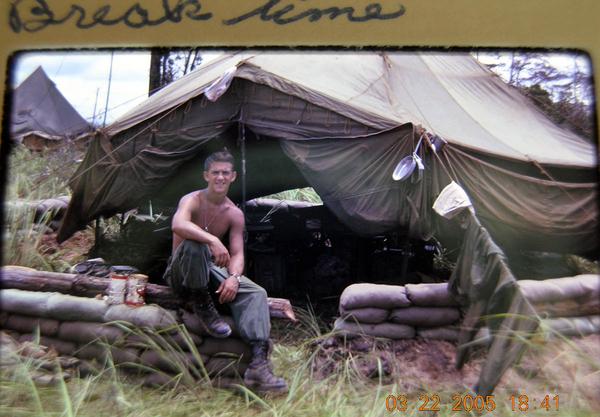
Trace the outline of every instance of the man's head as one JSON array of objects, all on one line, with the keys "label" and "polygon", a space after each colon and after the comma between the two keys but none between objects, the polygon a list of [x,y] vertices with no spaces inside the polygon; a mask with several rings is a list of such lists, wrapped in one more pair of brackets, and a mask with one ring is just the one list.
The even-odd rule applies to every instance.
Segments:
[{"label": "man's head", "polygon": [[230,185],[236,178],[237,174],[234,170],[234,161],[233,157],[226,148],[222,151],[211,154],[206,160],[205,163],[204,179],[208,182],[208,188],[212,191],[218,193],[227,193]]},{"label": "man's head", "polygon": [[204,172],[208,172],[211,164],[215,162],[227,162],[231,163],[232,167],[232,171],[235,171],[235,162],[233,157],[227,148],[223,148],[223,150],[209,155],[205,161],[204,168]]}]

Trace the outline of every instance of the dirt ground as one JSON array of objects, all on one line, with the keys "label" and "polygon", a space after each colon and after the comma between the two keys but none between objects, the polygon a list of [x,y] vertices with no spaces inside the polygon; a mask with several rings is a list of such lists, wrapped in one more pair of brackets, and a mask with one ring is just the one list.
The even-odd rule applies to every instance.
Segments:
[{"label": "dirt ground", "polygon": [[[363,337],[346,341],[329,339],[320,345],[313,369],[318,377],[324,378],[342,370],[342,359],[354,358],[355,370],[364,378],[378,377],[380,368],[384,382],[389,384],[397,383],[400,391],[408,397],[421,395],[425,392],[444,393],[450,395],[461,394],[473,388],[478,380],[482,366],[487,358],[487,353],[483,347],[473,352],[468,362],[459,371],[455,366],[456,344],[448,341],[417,338],[384,343]],[[594,334],[583,337],[576,337],[564,340],[557,336],[547,339],[534,340],[517,363],[507,370],[498,384],[494,393],[501,401],[508,402],[511,395],[527,395],[531,398],[559,395],[561,403],[567,402],[571,403],[578,402],[592,410],[597,410],[600,405],[598,390],[600,386],[600,335]],[[312,347],[316,350],[319,343],[315,342]],[[377,358],[382,365],[379,369]]]},{"label": "dirt ground", "polygon": [[88,231],[77,231],[71,238],[59,245],[56,241],[57,232],[43,235],[41,239],[40,246],[44,246],[44,254],[49,256],[60,252],[60,259],[71,265],[74,265],[87,259],[87,255],[94,244],[94,237],[92,233]]}]

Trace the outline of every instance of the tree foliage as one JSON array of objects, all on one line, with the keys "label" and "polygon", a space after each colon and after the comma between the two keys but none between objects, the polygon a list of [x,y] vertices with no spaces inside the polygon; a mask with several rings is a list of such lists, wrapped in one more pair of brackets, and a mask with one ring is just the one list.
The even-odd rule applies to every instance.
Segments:
[{"label": "tree foliage", "polygon": [[149,86],[149,95],[153,94],[161,88],[195,69],[202,61],[202,56],[199,49],[195,48],[185,49],[153,48],[151,51],[151,60]]},{"label": "tree foliage", "polygon": [[591,73],[587,58],[583,55],[574,53],[554,54],[535,52],[522,52],[513,51],[506,53],[488,54],[486,59],[488,67],[503,78],[507,82],[522,92],[543,112],[559,126],[589,140],[594,142],[594,110],[593,87]]}]

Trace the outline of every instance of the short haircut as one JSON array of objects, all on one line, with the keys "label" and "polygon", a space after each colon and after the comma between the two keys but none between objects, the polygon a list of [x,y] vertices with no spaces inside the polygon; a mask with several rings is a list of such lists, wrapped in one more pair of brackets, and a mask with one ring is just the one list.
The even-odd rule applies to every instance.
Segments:
[{"label": "short haircut", "polygon": [[234,158],[227,148],[225,147],[222,151],[216,152],[208,156],[206,160],[205,159],[204,170],[206,172],[208,172],[212,163],[217,162],[227,162],[232,164],[233,171],[235,171],[235,162]]}]

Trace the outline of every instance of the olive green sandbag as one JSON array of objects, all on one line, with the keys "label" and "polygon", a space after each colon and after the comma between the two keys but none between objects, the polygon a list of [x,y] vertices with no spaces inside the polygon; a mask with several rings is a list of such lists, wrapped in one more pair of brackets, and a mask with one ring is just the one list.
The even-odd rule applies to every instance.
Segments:
[{"label": "olive green sandbag", "polygon": [[63,322],[60,326],[58,337],[63,340],[67,340],[81,344],[86,344],[98,341],[113,345],[120,341],[123,341],[125,335],[124,331],[116,327],[102,323],[80,322]]},{"label": "olive green sandbag", "polygon": [[405,287],[401,286],[364,283],[353,284],[345,288],[340,298],[340,307],[345,310],[349,310],[361,308],[373,308],[388,309],[408,307],[411,304],[406,295]]},{"label": "olive green sandbag", "polygon": [[521,280],[516,282],[529,302],[533,304],[579,298],[584,299],[597,299],[600,295],[600,275],[590,274],[585,275],[580,275],[573,277],[557,278],[538,281],[532,280]]},{"label": "olive green sandbag", "polygon": [[40,334],[51,337],[56,335],[59,330],[60,322],[57,320],[39,317],[25,316],[17,314],[11,314],[4,324],[3,328],[14,330],[20,333],[34,333],[39,329]]},{"label": "olive green sandbag", "polygon": [[448,290],[448,283],[424,283],[420,284],[406,284],[406,293],[408,298],[413,305],[418,306],[445,307],[458,307],[459,303],[454,299]]},{"label": "olive green sandbag", "polygon": [[183,371],[184,368],[189,368],[192,363],[185,354],[181,352],[165,351],[158,351],[151,349],[144,351],[140,351],[139,358],[139,364],[156,369],[177,374]]},{"label": "olive green sandbag", "polygon": [[564,317],[581,316],[600,315],[600,297],[591,297],[589,298],[578,298],[533,304],[532,305],[537,314],[543,317]]},{"label": "olive green sandbag", "polygon": [[458,341],[460,331],[457,327],[451,326],[443,326],[439,327],[417,328],[417,336],[422,338],[431,339],[451,341]]},{"label": "olive green sandbag", "polygon": [[217,356],[212,356],[209,360],[205,365],[205,369],[211,377],[228,377],[243,376],[248,367],[248,363],[242,362],[238,360],[221,357]]},{"label": "olive green sandbag", "polygon": [[246,362],[250,362],[252,353],[250,345],[244,342],[241,338],[231,337],[223,338],[205,337],[203,343],[197,348],[199,353],[211,356],[222,354],[236,355],[235,356]]},{"label": "olive green sandbag", "polygon": [[128,334],[125,339],[124,343],[132,346],[145,347],[150,347],[156,345],[163,347],[165,342],[169,344],[180,348],[186,351],[190,351],[192,347],[201,345],[203,341],[202,337],[190,332],[185,335],[180,330],[172,333],[161,332],[159,333],[150,332],[142,334],[135,332]]},{"label": "olive green sandbag", "polygon": [[379,324],[362,324],[340,318],[335,321],[333,332],[340,332],[349,338],[361,335],[367,335],[377,337],[392,339],[409,339],[415,336],[416,332],[414,327],[405,325],[386,322]]},{"label": "olive green sandbag", "polygon": [[[75,356],[75,352],[77,351],[77,346],[75,343],[63,340],[56,338],[44,336],[39,336],[39,344],[46,347],[50,348],[54,348],[60,355],[71,356]],[[24,334],[19,337],[19,342],[29,341],[33,342],[38,343],[37,335],[33,334]]]},{"label": "olive green sandbag", "polygon": [[594,315],[596,316],[576,317],[548,318],[541,321],[542,325],[542,329],[546,328],[553,332],[557,332],[565,336],[581,336],[591,334],[600,334],[600,315]]},{"label": "olive green sandbag", "polygon": [[110,357],[113,363],[121,365],[130,363],[132,364],[139,363],[139,350],[132,348],[120,348],[98,343],[94,343],[83,346],[73,355],[80,359],[90,360],[95,359],[102,363]]},{"label": "olive green sandbag", "polygon": [[455,323],[460,320],[460,313],[457,308],[449,307],[427,307],[411,306],[411,307],[400,309],[393,309],[388,320],[394,323],[407,325],[417,327],[439,327]]},{"label": "olive green sandbag", "polygon": [[136,307],[123,304],[118,304],[109,306],[103,318],[105,322],[114,321],[122,321],[127,322],[138,328],[148,328],[154,330],[159,330],[170,329],[178,325],[177,312],[154,305],[147,305]]},{"label": "olive green sandbag", "polygon": [[340,306],[339,310],[341,317],[350,319],[352,321],[357,321],[361,323],[372,324],[376,324],[383,323],[387,319],[390,314],[390,309],[384,309],[371,307],[361,308],[346,310]]},{"label": "olive green sandbag", "polygon": [[3,311],[23,315],[41,317],[49,317],[48,312],[48,300],[56,293],[42,292],[37,292],[14,289],[4,289],[0,291],[0,305]]},{"label": "olive green sandbag", "polygon": [[53,294],[48,300],[48,317],[62,321],[104,322],[104,318],[109,306],[106,301],[93,298],[80,297],[62,294]]}]

